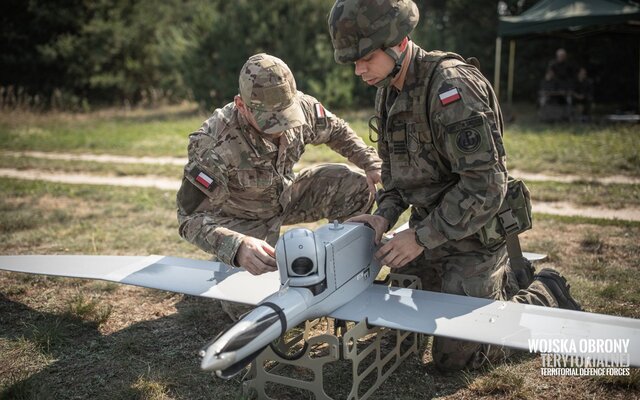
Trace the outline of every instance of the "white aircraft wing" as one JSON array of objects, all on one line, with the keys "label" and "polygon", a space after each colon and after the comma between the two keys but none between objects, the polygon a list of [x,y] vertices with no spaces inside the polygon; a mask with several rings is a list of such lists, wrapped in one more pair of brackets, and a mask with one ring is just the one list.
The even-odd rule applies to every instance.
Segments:
[{"label": "white aircraft wing", "polygon": [[[352,299],[345,299],[346,304],[330,313],[330,317],[355,321],[367,320],[368,324],[528,350],[531,345],[530,340],[552,339],[573,341],[578,346],[581,340],[602,340],[619,339],[628,340],[629,363],[633,366],[640,366],[640,320],[582,312],[571,311],[454,295],[374,285]],[[258,304],[268,296],[278,291],[280,284],[278,273],[274,272],[256,276],[219,262],[203,261],[175,257],[153,256],[144,257],[128,256],[0,256],[0,269],[18,272],[103,280],[254,305]],[[559,353],[581,355],[580,351],[563,351]],[[596,357],[597,353],[589,352],[589,357]]]},{"label": "white aircraft wing", "polygon": [[34,255],[32,256],[0,256],[0,270],[78,278],[97,279],[186,294],[255,305],[278,290],[280,286],[279,274],[275,271],[258,276],[253,276],[243,269],[234,268],[224,263],[163,256],[68,256]]},{"label": "white aircraft wing", "polygon": [[[533,340],[549,339],[564,340],[565,345],[575,344],[577,351],[561,351],[559,353],[581,355],[580,345],[598,345],[598,339],[608,340],[613,339],[628,340],[629,361],[632,366],[640,366],[640,320],[634,319],[515,303],[409,289],[391,288],[381,285],[373,285],[358,296],[329,315],[335,318],[352,321],[366,320],[371,325],[498,345],[530,351]],[[601,356],[606,357],[609,353],[587,351],[589,357]]]}]

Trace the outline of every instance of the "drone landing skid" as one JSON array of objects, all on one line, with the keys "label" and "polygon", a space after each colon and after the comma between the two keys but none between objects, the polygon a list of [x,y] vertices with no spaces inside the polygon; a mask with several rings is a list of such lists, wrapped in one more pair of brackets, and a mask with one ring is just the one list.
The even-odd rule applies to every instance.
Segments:
[{"label": "drone landing skid", "polygon": [[[304,332],[288,331],[275,348],[269,346],[254,360],[248,373],[249,379],[242,383],[244,395],[254,398],[272,400],[282,397],[282,392],[308,397],[311,393],[317,400],[331,400],[337,398],[345,398],[349,400],[363,400],[369,398],[403,362],[410,355],[417,354],[420,347],[421,334],[381,327],[370,327],[365,320],[355,324],[329,318],[323,318],[306,322]],[[351,389],[335,387],[335,375],[342,375],[350,363],[352,374]],[[420,281],[414,276],[390,274],[389,279],[393,284],[408,283],[410,288],[418,288]],[[324,323],[327,333],[309,337],[321,328]]]}]

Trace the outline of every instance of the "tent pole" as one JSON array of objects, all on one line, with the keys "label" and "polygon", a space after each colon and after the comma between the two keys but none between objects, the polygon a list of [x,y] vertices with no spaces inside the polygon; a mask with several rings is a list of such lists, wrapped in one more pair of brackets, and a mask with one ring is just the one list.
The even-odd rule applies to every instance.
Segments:
[{"label": "tent pole", "polygon": [[639,64],[638,69],[639,67],[639,75],[638,94],[638,112],[640,115],[640,39],[639,41],[639,47],[638,45],[639,50],[639,54],[638,58]]},{"label": "tent pole", "polygon": [[500,78],[501,56],[501,51],[502,39],[499,35],[496,39],[495,65],[494,72],[494,89],[496,97],[499,101],[500,95]]},{"label": "tent pole", "polygon": [[508,89],[507,87],[508,95],[508,104],[512,106],[513,96],[514,71],[515,65],[515,56],[516,44],[515,40],[510,40],[509,60],[508,81]]}]

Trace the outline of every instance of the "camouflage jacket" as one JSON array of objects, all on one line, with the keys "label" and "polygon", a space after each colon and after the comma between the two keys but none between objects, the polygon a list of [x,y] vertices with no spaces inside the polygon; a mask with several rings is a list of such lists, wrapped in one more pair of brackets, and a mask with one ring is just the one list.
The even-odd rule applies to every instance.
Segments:
[{"label": "camouflage jacket", "polygon": [[403,211],[412,206],[412,225],[416,230],[418,242],[430,250],[447,242],[463,239],[477,232],[495,216],[504,198],[507,186],[506,158],[502,140],[503,124],[501,112],[495,95],[489,83],[475,67],[465,63],[461,57],[452,53],[427,52],[411,42],[412,57],[403,88],[394,101],[388,98],[388,91],[397,89],[378,89],[376,107],[380,133],[379,154],[383,161],[382,174],[384,192],[379,199],[379,207],[375,214],[384,216],[393,226]]},{"label": "camouflage jacket", "polygon": [[[373,148],[367,146],[343,120],[326,111],[315,98],[298,92],[306,119],[306,124],[286,131],[280,138],[279,147],[262,137],[237,110],[233,102],[215,111],[199,130],[190,135],[188,150],[188,163],[185,167],[183,181],[177,197],[179,232],[182,237],[207,252],[216,254],[220,261],[232,265],[243,235],[225,227],[224,221],[237,220],[277,220],[289,204],[291,197],[291,185],[295,177],[293,168],[304,152],[307,144],[325,144],[365,171],[381,168],[381,162]],[[280,226],[276,221],[273,225],[276,229]]]}]

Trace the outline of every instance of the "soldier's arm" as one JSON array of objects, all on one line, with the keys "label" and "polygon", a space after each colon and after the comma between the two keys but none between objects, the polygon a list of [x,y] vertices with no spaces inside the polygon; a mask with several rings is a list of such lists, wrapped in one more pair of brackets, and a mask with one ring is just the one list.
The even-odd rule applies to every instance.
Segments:
[{"label": "soldier's arm", "polygon": [[306,142],[316,145],[321,144],[327,144],[330,148],[343,156],[361,169],[368,171],[381,168],[381,161],[377,155],[374,148],[366,145],[363,141],[344,120],[336,116],[324,108],[324,106],[311,96],[305,95],[303,100],[304,104],[303,107],[312,130],[308,133],[309,137],[305,138]]},{"label": "soldier's arm", "polygon": [[219,260],[233,266],[235,257],[244,235],[226,228],[220,224],[218,217],[221,207],[229,197],[227,168],[224,163],[212,149],[211,137],[206,134],[206,122],[201,130],[191,135],[189,147],[189,161],[185,168],[182,184],[177,194],[177,213],[179,225],[179,233],[181,237],[208,253],[215,254]]},{"label": "soldier's arm", "polygon": [[379,135],[378,148],[379,155],[382,160],[382,167],[381,171],[383,188],[379,193],[378,198],[378,207],[373,215],[379,215],[387,219],[389,223],[387,230],[394,226],[401,215],[409,206],[402,198],[399,192],[393,187],[391,179],[388,144],[381,135]]},{"label": "soldier's arm", "polygon": [[422,221],[416,227],[417,240],[426,248],[434,248],[450,240],[462,239],[479,231],[498,211],[506,193],[507,183],[505,156],[501,133],[502,125],[501,115],[495,115],[491,108],[497,101],[488,83],[474,67],[460,65],[454,68],[443,69],[434,82],[430,102],[432,132],[440,153],[451,166],[452,172],[458,176],[459,180],[444,196],[436,208]]}]

